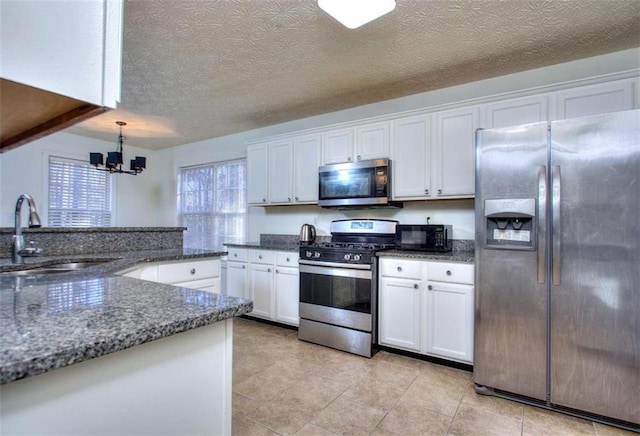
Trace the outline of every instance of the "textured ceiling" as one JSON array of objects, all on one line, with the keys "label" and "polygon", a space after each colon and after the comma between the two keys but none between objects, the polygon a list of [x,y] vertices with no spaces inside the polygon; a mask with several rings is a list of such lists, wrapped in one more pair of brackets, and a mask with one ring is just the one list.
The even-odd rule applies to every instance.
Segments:
[{"label": "textured ceiling", "polygon": [[640,46],[640,0],[506,0],[398,0],[395,11],[358,29],[348,30],[320,10],[315,0],[126,0],[125,5],[122,101],[118,109],[84,122],[67,131],[111,141],[117,136],[116,119],[128,121],[125,131],[128,144],[154,149],[188,143],[356,106],[520,71]]}]

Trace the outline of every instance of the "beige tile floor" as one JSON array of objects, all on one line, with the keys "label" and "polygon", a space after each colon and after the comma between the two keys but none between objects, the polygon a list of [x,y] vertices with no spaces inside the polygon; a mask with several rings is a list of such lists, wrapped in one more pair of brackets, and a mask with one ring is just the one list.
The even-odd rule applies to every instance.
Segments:
[{"label": "beige tile floor", "polygon": [[475,393],[470,373],[382,351],[368,359],[300,341],[295,331],[236,317],[234,322],[233,389],[233,432],[234,436],[249,435],[412,435],[590,435],[595,436],[633,434],[619,429],[493,397],[480,396]]}]

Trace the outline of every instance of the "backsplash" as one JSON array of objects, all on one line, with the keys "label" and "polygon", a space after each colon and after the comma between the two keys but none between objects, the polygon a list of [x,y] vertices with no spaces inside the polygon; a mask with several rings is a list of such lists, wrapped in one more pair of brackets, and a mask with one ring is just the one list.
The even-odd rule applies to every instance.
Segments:
[{"label": "backsplash", "polygon": [[[124,227],[84,228],[50,227],[48,228],[24,228],[23,233],[26,245],[33,240],[35,246],[43,248],[43,256],[50,256],[105,253],[169,249],[182,249],[184,227]],[[0,228],[0,258],[11,258],[12,239],[14,228]]]}]

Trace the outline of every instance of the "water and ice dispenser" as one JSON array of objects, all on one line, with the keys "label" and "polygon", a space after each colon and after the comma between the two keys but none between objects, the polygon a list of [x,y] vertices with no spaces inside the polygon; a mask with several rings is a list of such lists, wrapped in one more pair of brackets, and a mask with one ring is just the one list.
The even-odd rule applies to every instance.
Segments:
[{"label": "water and ice dispenser", "polygon": [[510,198],[508,199],[487,199],[484,203],[485,231],[486,247],[491,248],[524,250],[535,250],[536,232],[536,200],[532,198]]}]

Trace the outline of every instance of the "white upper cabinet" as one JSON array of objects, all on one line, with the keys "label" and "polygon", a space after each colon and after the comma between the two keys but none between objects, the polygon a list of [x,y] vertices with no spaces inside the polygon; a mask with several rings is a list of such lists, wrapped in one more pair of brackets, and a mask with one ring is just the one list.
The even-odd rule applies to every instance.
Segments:
[{"label": "white upper cabinet", "polygon": [[327,164],[349,162],[353,161],[354,141],[354,133],[353,129],[343,129],[339,130],[331,131],[323,134],[323,147],[322,145],[323,164]]},{"label": "white upper cabinet", "polygon": [[479,125],[479,107],[469,107],[460,109],[435,113],[436,124],[435,159],[436,195],[440,197],[471,197],[475,195],[475,132]]},{"label": "white upper cabinet", "polygon": [[485,117],[485,124],[481,127],[492,128],[506,127],[549,120],[548,99],[547,95],[542,96],[537,96],[514,99],[487,104],[484,109]]},{"label": "white upper cabinet", "polygon": [[382,122],[363,125],[355,128],[350,128],[331,131],[324,133],[323,138],[323,164],[341,163],[389,157],[389,122]]},{"label": "white upper cabinet", "polygon": [[432,117],[428,115],[422,115],[392,121],[392,142],[391,151],[393,183],[392,187],[394,200],[400,200],[405,199],[410,200],[430,198],[431,192],[431,123]]},{"label": "white upper cabinet", "polygon": [[308,136],[295,138],[293,143],[294,149],[293,171],[294,175],[293,185],[294,197],[294,201],[298,203],[317,203],[318,197],[318,168],[320,163],[321,143],[321,135],[310,135]]},{"label": "white upper cabinet", "polygon": [[353,160],[357,161],[381,158],[388,158],[390,153],[389,146],[389,122],[382,122],[356,127],[356,137],[354,157]]},{"label": "white upper cabinet", "polygon": [[273,204],[287,204],[293,201],[293,140],[283,140],[275,142],[269,144],[268,157],[269,162],[268,173],[269,185],[268,183],[269,202]]},{"label": "white upper cabinet", "polygon": [[120,96],[122,37],[122,18],[123,2],[119,0],[104,0],[98,1],[48,2],[16,1],[2,2],[1,22],[0,77],[8,80],[101,106],[115,108]]},{"label": "white upper cabinet", "polygon": [[633,80],[622,80],[619,81],[576,88],[564,91],[559,91],[555,94],[556,100],[556,119],[563,119],[608,113],[633,109]]},{"label": "white upper cabinet", "polygon": [[258,144],[247,147],[247,171],[248,175],[247,186],[247,200],[248,204],[266,204],[268,197],[268,149],[267,144]]}]

